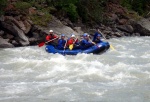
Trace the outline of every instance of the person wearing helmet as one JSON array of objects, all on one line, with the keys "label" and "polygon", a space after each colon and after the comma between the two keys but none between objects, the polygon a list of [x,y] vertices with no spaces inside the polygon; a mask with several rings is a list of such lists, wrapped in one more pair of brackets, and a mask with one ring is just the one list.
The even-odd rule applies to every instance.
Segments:
[{"label": "person wearing helmet", "polygon": [[[71,36],[67,41],[67,46],[70,50],[75,49],[77,49],[79,45],[78,40],[73,33]],[[72,46],[74,47],[71,47]]]},{"label": "person wearing helmet", "polygon": [[64,50],[66,46],[65,34],[62,34],[60,40],[59,38],[57,48],[60,50]]},{"label": "person wearing helmet", "polygon": [[101,36],[102,35],[98,34],[95,40],[92,41],[96,43],[96,44],[102,42],[101,40]]},{"label": "person wearing helmet", "polygon": [[93,38],[93,43],[95,41],[98,35],[100,35],[100,37],[102,37],[102,33],[101,35],[100,31],[98,26],[96,29],[96,31]]},{"label": "person wearing helmet", "polygon": [[88,48],[94,45],[92,41],[90,41],[89,35],[86,33],[84,33],[83,36],[83,38],[80,43],[80,48],[83,50]]},{"label": "person wearing helmet", "polygon": [[59,38],[59,37],[55,35],[54,34],[53,30],[50,30],[48,35],[46,36],[46,40],[47,44],[56,45],[56,42],[53,41]]}]

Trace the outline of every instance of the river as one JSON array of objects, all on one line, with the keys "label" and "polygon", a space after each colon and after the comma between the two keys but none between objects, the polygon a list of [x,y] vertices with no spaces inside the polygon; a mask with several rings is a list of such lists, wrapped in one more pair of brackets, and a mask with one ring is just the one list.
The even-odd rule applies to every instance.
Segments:
[{"label": "river", "polygon": [[50,54],[44,51],[44,47],[33,46],[16,48],[0,49],[0,102],[150,102],[150,37],[126,37],[122,38],[116,39],[115,38],[108,40],[115,50],[109,49],[107,52],[100,55],[86,54],[79,54],[75,56],[64,56],[57,54]]}]

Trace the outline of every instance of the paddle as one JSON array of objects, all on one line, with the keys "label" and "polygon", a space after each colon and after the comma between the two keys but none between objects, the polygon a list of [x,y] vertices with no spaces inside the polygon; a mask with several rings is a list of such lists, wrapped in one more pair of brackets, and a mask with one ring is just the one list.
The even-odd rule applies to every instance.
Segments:
[{"label": "paddle", "polygon": [[[101,31],[98,30],[98,33],[99,31],[105,40],[106,40],[106,39],[104,35]],[[110,47],[112,50],[116,50],[115,49],[110,43]]]},{"label": "paddle", "polygon": [[39,44],[38,45],[39,47],[43,47],[41,46],[45,45],[45,43],[47,43],[57,39],[58,38],[60,37],[57,37],[53,39],[46,42],[42,42]]},{"label": "paddle", "polygon": [[99,48],[99,46],[89,38],[90,42],[95,45]]},{"label": "paddle", "polygon": [[69,44],[69,49],[72,50],[73,48],[73,44],[71,44],[70,46]]},{"label": "paddle", "polygon": [[67,39],[64,47],[63,55],[64,54],[66,47],[67,43]]}]

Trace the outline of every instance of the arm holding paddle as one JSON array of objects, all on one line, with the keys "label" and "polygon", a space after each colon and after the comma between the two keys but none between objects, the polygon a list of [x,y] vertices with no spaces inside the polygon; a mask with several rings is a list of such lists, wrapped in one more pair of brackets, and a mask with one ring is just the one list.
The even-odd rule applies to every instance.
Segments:
[{"label": "arm holding paddle", "polygon": [[77,37],[76,39],[74,34],[73,33],[69,39],[68,38],[67,45],[69,48],[71,50],[75,48],[76,49],[79,47],[77,46],[76,46],[78,39]]},{"label": "arm holding paddle", "polygon": [[42,42],[39,44],[37,45],[40,47],[41,47],[48,43],[49,42],[53,41],[59,38],[58,36],[57,38],[55,38],[46,42]]},{"label": "arm holding paddle", "polygon": [[[102,36],[106,41],[106,38],[102,32],[98,29],[98,31]],[[112,50],[116,50],[115,49],[110,43],[110,47]]]},{"label": "arm holding paddle", "polygon": [[74,44],[77,42],[78,38],[76,38],[73,43],[69,45],[69,49],[72,50],[74,48]]},{"label": "arm holding paddle", "polygon": [[58,36],[54,35],[53,30],[50,30],[48,35],[46,36],[46,40],[48,41],[44,42],[43,42],[37,45],[40,47],[46,44],[59,38]]}]

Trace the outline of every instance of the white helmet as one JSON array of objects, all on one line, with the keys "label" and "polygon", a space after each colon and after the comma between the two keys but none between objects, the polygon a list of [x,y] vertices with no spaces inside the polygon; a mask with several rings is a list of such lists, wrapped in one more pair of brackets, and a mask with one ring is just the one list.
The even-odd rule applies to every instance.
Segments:
[{"label": "white helmet", "polygon": [[51,30],[48,32],[53,32],[53,30]]},{"label": "white helmet", "polygon": [[75,37],[74,33],[73,35],[72,33],[71,37]]}]

